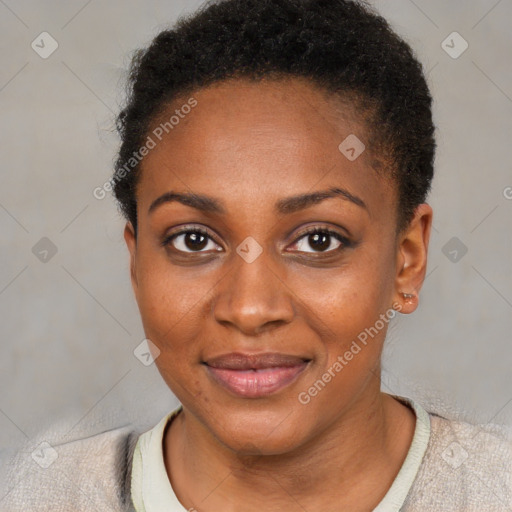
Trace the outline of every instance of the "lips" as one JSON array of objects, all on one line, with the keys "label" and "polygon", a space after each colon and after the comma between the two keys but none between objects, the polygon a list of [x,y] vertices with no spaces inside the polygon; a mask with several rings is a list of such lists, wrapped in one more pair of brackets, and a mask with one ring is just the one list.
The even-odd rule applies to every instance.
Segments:
[{"label": "lips", "polygon": [[292,355],[275,353],[251,354],[231,353],[209,359],[203,363],[213,381],[237,396],[248,398],[257,398],[276,393],[291,384],[307,367],[310,359]]},{"label": "lips", "polygon": [[221,369],[241,370],[245,370],[281,367],[291,367],[301,365],[305,362],[309,361],[309,359],[297,356],[277,353],[249,354],[238,353],[236,352],[219,356],[205,361],[208,366]]}]

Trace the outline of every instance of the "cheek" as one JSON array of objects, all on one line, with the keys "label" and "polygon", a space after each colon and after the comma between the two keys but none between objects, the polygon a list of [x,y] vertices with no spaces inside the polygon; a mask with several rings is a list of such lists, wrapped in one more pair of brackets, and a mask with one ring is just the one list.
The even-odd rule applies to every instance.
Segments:
[{"label": "cheek", "polygon": [[165,326],[174,324],[189,311],[192,310],[199,297],[207,292],[208,288],[206,284],[202,285],[203,281],[199,272],[191,271],[190,268],[173,265],[169,260],[164,250],[157,251],[153,248],[142,245],[139,250],[137,266],[138,276],[138,302],[141,314],[159,325]]},{"label": "cheek", "polygon": [[320,281],[318,272],[303,272],[294,276],[295,288],[295,296],[303,298],[299,302],[303,306],[302,316],[308,324],[308,329],[317,333],[320,339],[321,353],[319,357],[319,369],[323,372],[332,367],[340,356],[343,360],[344,374],[356,375],[375,366],[380,356],[382,346],[390,319],[394,315],[388,303],[391,295],[393,282],[390,278],[390,258],[376,258],[374,254],[360,252],[360,257],[352,259],[346,266],[323,273]]},{"label": "cheek", "polygon": [[165,258],[152,256],[141,260],[137,299],[143,325],[147,337],[157,345],[161,352],[161,360],[168,359],[177,360],[192,359],[193,348],[197,346],[197,341],[200,337],[202,327],[201,312],[211,292],[212,285],[206,279],[202,279],[200,272],[190,272],[190,269],[180,269],[170,264]]},{"label": "cheek", "polygon": [[386,264],[377,264],[367,257],[353,259],[348,265],[322,272],[309,270],[298,272],[293,276],[294,294],[309,312],[307,316],[313,321],[317,320],[319,326],[324,325],[324,330],[331,335],[352,333],[374,322],[385,309],[390,295],[392,281]]},{"label": "cheek", "polygon": [[[390,319],[385,316],[387,309],[381,307],[382,299],[379,295],[379,282],[371,281],[375,287],[370,289],[362,285],[357,272],[351,273],[347,271],[342,278],[322,281],[322,287],[315,286],[316,293],[310,293],[307,303],[307,315],[308,329],[316,333],[318,340],[316,347],[316,363],[311,377],[301,391],[298,400],[325,416],[324,421],[332,420],[336,414],[337,408],[332,407],[333,399],[341,406],[349,403],[369,382],[378,378],[378,370],[384,339]],[[380,318],[384,313],[384,321]]]},{"label": "cheek", "polygon": [[159,265],[155,257],[150,264],[145,266],[145,270],[139,282],[138,303],[145,334],[158,348],[160,352],[155,362],[159,372],[170,389],[181,400],[187,400],[200,394],[201,390],[194,372],[198,364],[197,348],[200,344],[204,329],[198,317],[201,306],[201,298],[207,295],[208,288],[201,285],[201,280],[195,279],[186,285],[178,277],[175,269],[171,270],[168,264]]}]

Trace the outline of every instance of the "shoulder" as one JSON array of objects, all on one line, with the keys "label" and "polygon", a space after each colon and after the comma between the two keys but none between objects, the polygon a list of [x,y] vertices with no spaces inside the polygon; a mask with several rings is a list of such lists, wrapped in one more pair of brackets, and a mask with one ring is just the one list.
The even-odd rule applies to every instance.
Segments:
[{"label": "shoulder", "polygon": [[131,424],[91,434],[71,434],[67,436],[59,435],[55,426],[37,434],[35,438],[25,444],[3,468],[6,475],[5,489],[0,497],[0,511],[7,512],[29,511],[34,512],[50,511],[55,512],[72,510],[76,512],[95,510],[103,510],[128,512],[132,510],[130,491],[131,464],[136,443],[141,433]]},{"label": "shoulder", "polygon": [[471,424],[463,421],[451,420],[433,412],[429,412],[431,431],[427,449],[403,510],[408,512],[418,510],[469,511],[481,511],[484,504],[488,512],[508,510],[512,507],[512,429],[507,426],[488,424]]}]

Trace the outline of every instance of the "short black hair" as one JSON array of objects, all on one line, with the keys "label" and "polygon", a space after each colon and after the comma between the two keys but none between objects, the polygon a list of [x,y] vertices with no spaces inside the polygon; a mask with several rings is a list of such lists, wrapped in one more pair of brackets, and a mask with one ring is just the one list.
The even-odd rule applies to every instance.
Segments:
[{"label": "short black hair", "polygon": [[397,233],[407,226],[417,206],[424,202],[431,186],[436,145],[434,135],[435,129],[432,118],[432,98],[421,66],[410,46],[391,29],[387,21],[364,1],[336,0],[213,0],[205,4],[193,14],[179,19],[173,27],[159,33],[147,48],[136,50],[132,58],[128,81],[127,103],[117,117],[117,128],[121,142],[111,183],[123,217],[131,222],[137,234],[137,211],[136,188],[140,173],[140,164],[135,165],[128,173],[126,164],[144,142],[153,121],[176,98],[210,84],[233,78],[296,77],[304,78],[341,98],[350,99],[360,112],[370,112],[366,145],[389,164],[387,168],[397,187],[398,199]]}]

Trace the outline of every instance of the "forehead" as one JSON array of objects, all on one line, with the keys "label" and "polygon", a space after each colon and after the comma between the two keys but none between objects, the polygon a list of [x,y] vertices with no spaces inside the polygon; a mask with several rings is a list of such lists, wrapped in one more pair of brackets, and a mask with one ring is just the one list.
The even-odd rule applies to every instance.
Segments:
[{"label": "forehead", "polygon": [[[242,201],[246,204],[261,205],[262,197],[272,200],[330,186],[342,186],[355,195],[364,197],[370,209],[377,209],[382,201],[388,203],[394,187],[372,168],[376,161],[368,146],[368,136],[366,127],[354,104],[329,94],[302,79],[254,81],[234,80],[217,83],[175,100],[153,121],[149,134],[156,146],[145,156],[141,166],[142,175],[137,189],[140,208],[148,207],[150,202],[163,193],[177,189],[184,191],[225,197],[227,202]],[[197,103],[193,109],[181,109],[192,97]],[[173,116],[173,124],[168,123]]]}]

